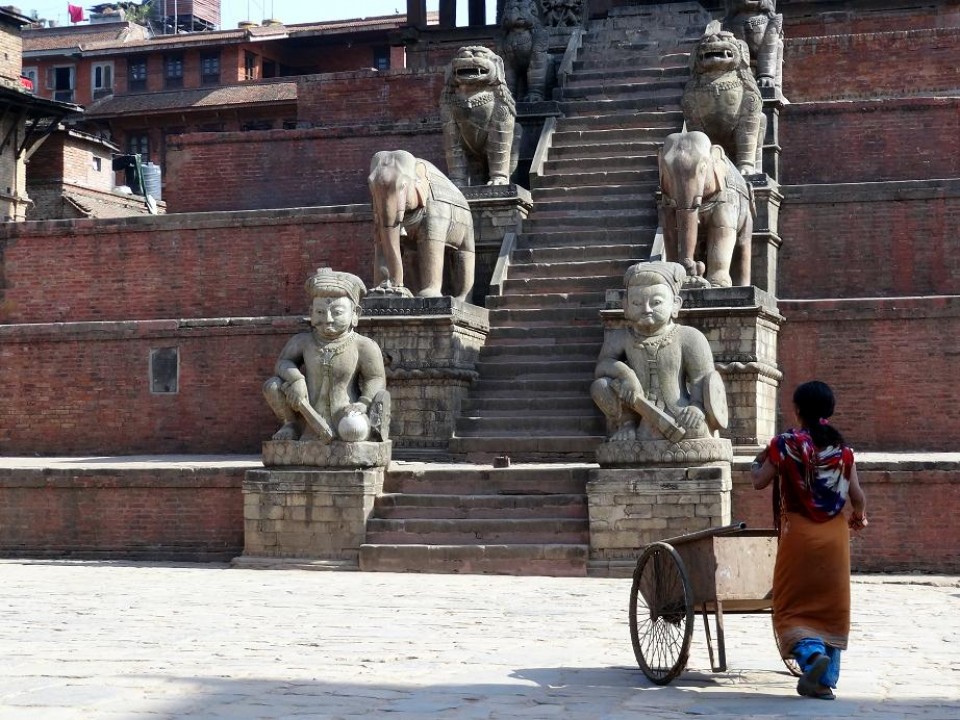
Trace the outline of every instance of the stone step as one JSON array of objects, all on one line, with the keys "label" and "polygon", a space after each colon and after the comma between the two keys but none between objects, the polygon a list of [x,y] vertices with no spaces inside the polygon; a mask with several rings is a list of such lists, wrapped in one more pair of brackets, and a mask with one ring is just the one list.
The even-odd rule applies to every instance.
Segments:
[{"label": "stone step", "polygon": [[532,233],[525,232],[517,240],[517,248],[555,248],[577,246],[624,244],[639,244],[645,246],[651,245],[655,236],[657,227],[655,223],[624,228],[593,228],[549,231]]},{"label": "stone step", "polygon": [[599,204],[617,198],[623,198],[627,196],[642,196],[648,198],[653,198],[658,186],[658,182],[649,182],[609,186],[600,185],[596,186],[541,188],[534,190],[534,204],[563,201],[578,202],[588,202],[593,199]]},{"label": "stone step", "polygon": [[495,339],[491,339],[480,351],[481,360],[501,358],[505,361],[527,358],[531,356],[541,356],[545,353],[553,357],[561,356],[582,359],[596,358],[599,344],[595,342],[577,342],[573,339],[569,339],[560,344],[555,343],[547,346],[540,342],[533,341],[528,344],[498,344]]},{"label": "stone step", "polygon": [[596,343],[598,347],[603,342],[604,334],[602,327],[588,328],[581,327],[567,328],[560,326],[550,325],[538,327],[499,327],[492,329],[488,341],[488,345],[504,348],[527,345],[534,343],[541,345],[548,350],[555,346],[565,346],[570,344],[587,343]]},{"label": "stone step", "polygon": [[458,419],[456,426],[456,436],[461,437],[544,437],[590,435],[599,435],[604,432],[605,422],[602,417],[587,416],[580,418],[574,416],[546,417],[533,417],[484,416],[480,417]]},{"label": "stone step", "polygon": [[576,495],[585,494],[591,466],[583,464],[551,465],[547,464],[516,465],[505,468],[494,468],[488,465],[458,464],[441,465],[392,463],[384,481],[384,493],[459,495],[529,495],[548,496],[553,494]]},{"label": "stone step", "polygon": [[564,133],[578,131],[618,130],[627,129],[652,129],[661,128],[671,132],[677,132],[682,128],[684,120],[682,110],[678,109],[643,111],[639,112],[633,106],[625,111],[601,114],[594,112],[584,112],[575,116],[564,117],[557,124],[557,128],[554,134],[554,141]]},{"label": "stone step", "polygon": [[581,61],[576,61],[573,67],[573,73],[567,77],[564,88],[596,83],[633,82],[649,80],[678,80],[685,83],[689,76],[689,68],[686,63],[667,66],[661,64],[639,67],[634,65],[626,67],[622,64],[612,63],[590,69],[584,68]]},{"label": "stone step", "polygon": [[575,78],[589,74],[600,74],[610,71],[624,70],[626,68],[661,68],[676,71],[680,69],[689,71],[689,57],[696,42],[680,44],[671,44],[667,46],[639,48],[631,44],[608,44],[605,48],[585,46],[580,53],[580,57],[573,63],[571,76]]},{"label": "stone step", "polygon": [[583,100],[656,99],[663,102],[679,104],[684,90],[684,83],[675,80],[670,82],[627,83],[623,82],[613,83],[587,83],[564,86],[562,96],[564,102]]},{"label": "stone step", "polygon": [[521,294],[512,294],[508,296],[488,296],[485,301],[488,309],[531,308],[589,307],[600,308],[604,305],[605,297],[605,291],[596,291],[592,292],[550,293],[529,295]]},{"label": "stone step", "polygon": [[554,376],[558,374],[581,373],[588,375],[594,371],[596,363],[596,358],[578,360],[565,358],[555,361],[548,360],[549,356],[546,352],[544,358],[524,361],[502,362],[495,362],[484,360],[477,363],[477,369],[484,380],[512,379],[519,380],[534,379],[546,376]]},{"label": "stone step", "polygon": [[592,278],[600,276],[614,276],[621,275],[627,268],[622,260],[593,260],[589,261],[563,261],[547,263],[524,263],[510,266],[509,279],[566,277],[585,278]]},{"label": "stone step", "polygon": [[587,116],[592,115],[616,115],[633,110],[639,110],[669,112],[680,112],[680,95],[662,97],[606,99],[561,99],[559,104],[562,112],[567,115]]},{"label": "stone step", "polygon": [[524,229],[530,233],[603,228],[630,228],[655,224],[657,215],[655,206],[644,207],[641,206],[627,209],[615,209],[592,211],[568,211],[564,210],[554,211],[534,212],[524,223]]},{"label": "stone step", "polygon": [[519,278],[508,278],[504,284],[504,298],[519,295],[566,292],[587,292],[591,291],[604,293],[610,289],[623,287],[623,276],[629,266],[638,260],[631,260],[624,263],[621,271],[617,273],[591,277]]},{"label": "stone step", "polygon": [[371,544],[397,544],[462,545],[504,544],[509,545],[532,544],[572,544],[589,543],[589,531],[587,519],[581,518],[479,519],[391,519],[371,518],[366,525],[366,541]]},{"label": "stone step", "polygon": [[[463,402],[463,414],[468,416],[473,414],[493,417],[498,414],[526,412],[539,415],[547,411],[569,413],[590,413],[596,410],[592,399],[587,392],[576,394],[526,397],[522,398],[513,398],[472,396]],[[598,353],[600,345],[596,345],[594,355],[594,359]]]},{"label": "stone step", "polygon": [[548,157],[555,159],[562,157],[610,157],[609,149],[623,149],[626,154],[641,156],[657,153],[668,135],[675,130],[669,128],[624,128],[604,130],[578,130],[554,133],[553,142],[548,152]]},{"label": "stone step", "polygon": [[452,573],[473,573],[480,574],[566,576],[585,577],[589,546],[585,544],[471,545],[387,545],[365,544],[360,546],[360,569],[364,571]]},{"label": "stone step", "polygon": [[658,169],[654,166],[649,168],[628,170],[615,170],[606,172],[567,173],[556,175],[541,175],[531,178],[532,189],[537,190],[543,188],[595,186],[624,185],[632,185],[657,183],[659,179]]},{"label": "stone step", "polygon": [[617,142],[598,142],[578,144],[569,143],[555,144],[549,150],[548,161],[553,162],[562,160],[591,158],[604,159],[616,157],[653,158],[654,163],[667,134],[666,131],[657,131],[657,139],[641,140],[625,140]]},{"label": "stone step", "polygon": [[[650,249],[646,243],[620,243],[613,245],[569,245],[562,247],[542,247],[520,248],[514,251],[510,267],[531,263],[535,264],[593,260],[629,260],[638,256],[646,249]],[[544,298],[547,302],[552,298]]]},{"label": "stone step", "polygon": [[[592,369],[590,373],[581,373],[557,372],[556,374],[535,379],[489,378],[481,378],[473,385],[472,392],[473,396],[498,397],[519,397],[541,393],[568,393],[571,388],[589,388],[594,378]],[[545,431],[530,434],[544,434]]]},{"label": "stone step", "polygon": [[[590,173],[599,173],[620,170],[628,171],[643,170],[656,170],[659,179],[657,153],[653,152],[645,155],[632,155],[625,152],[621,154],[613,154],[605,157],[589,156],[559,158],[549,157],[543,167],[543,176],[549,177],[559,175]],[[530,217],[536,217],[536,212]]]},{"label": "stone step", "polygon": [[577,435],[548,437],[544,436],[532,436],[518,437],[515,433],[497,436],[453,437],[450,442],[450,451],[469,460],[480,460],[505,455],[515,462],[555,462],[560,463],[577,462],[594,463],[596,449],[605,438],[601,435]]},{"label": "stone step", "polygon": [[391,493],[379,496],[375,502],[375,514],[377,518],[388,519],[484,519],[587,518],[586,496],[582,494],[518,495],[450,495],[428,494]]}]

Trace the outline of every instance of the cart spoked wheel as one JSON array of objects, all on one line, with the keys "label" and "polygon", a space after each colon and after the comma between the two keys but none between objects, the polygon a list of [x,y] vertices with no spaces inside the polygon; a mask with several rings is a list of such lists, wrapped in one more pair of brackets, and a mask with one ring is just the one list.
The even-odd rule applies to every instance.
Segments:
[{"label": "cart spoked wheel", "polygon": [[670,544],[658,542],[648,546],[639,559],[633,576],[629,612],[631,637],[636,658],[643,673],[655,684],[666,685],[683,671],[688,659],[694,620],[693,598],[690,582],[680,556]]},{"label": "cart spoked wheel", "polygon": [[[798,677],[802,675],[802,670],[796,659],[791,656],[787,657],[783,656],[779,638],[776,633],[774,628],[774,638],[778,651],[781,655],[782,660],[787,669],[793,676]],[[771,622],[773,619],[773,614],[771,610]]]}]

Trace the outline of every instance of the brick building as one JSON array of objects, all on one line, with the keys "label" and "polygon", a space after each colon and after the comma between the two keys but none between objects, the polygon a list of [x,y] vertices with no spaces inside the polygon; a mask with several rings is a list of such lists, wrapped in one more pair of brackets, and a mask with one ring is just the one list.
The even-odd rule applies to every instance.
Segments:
[{"label": "brick building", "polygon": [[267,20],[262,26],[245,23],[238,29],[150,37],[148,30],[131,22],[108,22],[59,28],[27,28],[24,32],[24,74],[34,81],[38,96],[85,105],[86,129],[103,135],[125,152],[132,152],[163,166],[168,138],[187,132],[219,132],[295,128],[297,121],[297,76],[369,68],[384,70],[404,67],[404,49],[390,46],[390,35],[403,24],[404,15],[351,21],[292,25]]},{"label": "brick building", "polygon": [[[189,112],[219,112],[224,133],[185,132],[167,143],[167,199],[176,213],[164,217],[16,224],[0,231],[3,281],[0,285],[0,384],[8,390],[0,411],[0,451],[9,454],[255,453],[274,425],[259,388],[303,310],[302,278],[324,264],[372,278],[371,218],[364,178],[374,150],[403,147],[444,166],[437,104],[442,82],[441,60],[455,43],[493,41],[489,28],[404,28],[416,64],[383,72],[358,69],[222,85],[225,90],[293,85],[286,109],[297,128],[282,129],[284,112],[274,112],[274,129],[240,131],[238,115],[222,106]],[[956,133],[960,94],[960,1],[865,0],[854,7],[830,0],[782,3],[786,32],[785,94],[791,99],[780,117],[782,156],[778,309],[786,319],[779,336],[780,427],[791,423],[789,393],[797,383],[818,376],[835,387],[841,402],[835,421],[864,459],[861,475],[871,499],[872,534],[853,552],[858,568],[958,571],[956,509],[960,503],[960,470],[955,439],[960,432],[960,398],[953,377],[960,352],[960,178]],[[751,494],[742,461],[734,474],[734,514],[757,525],[767,524],[769,497]],[[581,197],[582,189],[544,185],[557,215],[577,215],[599,200]],[[176,390],[151,384],[151,358],[161,351],[176,356]],[[592,248],[621,232],[612,213],[607,227],[578,226],[588,260]],[[600,334],[597,308],[571,308],[571,332]],[[163,91],[163,51],[159,51],[145,77],[159,97],[203,88]],[[607,0],[591,5],[593,17],[616,7],[653,3]],[[114,493],[115,480],[87,480],[104,493]],[[76,505],[64,499],[64,538]],[[118,89],[114,99],[154,96]],[[49,547],[70,545],[50,532]],[[559,209],[557,196],[580,204]],[[146,107],[124,111],[132,122]],[[176,536],[157,542],[177,549]],[[162,143],[151,135],[151,157]],[[196,479],[184,480],[193,499]],[[589,415],[588,379],[582,386]]]},{"label": "brick building", "polygon": [[8,8],[0,8],[0,115],[0,135],[4,139],[0,143],[0,220],[23,220],[30,205],[26,190],[25,162],[62,119],[76,115],[80,109],[71,103],[34,97],[30,92],[30,84],[21,78],[22,50],[21,28],[30,22],[27,18]]}]

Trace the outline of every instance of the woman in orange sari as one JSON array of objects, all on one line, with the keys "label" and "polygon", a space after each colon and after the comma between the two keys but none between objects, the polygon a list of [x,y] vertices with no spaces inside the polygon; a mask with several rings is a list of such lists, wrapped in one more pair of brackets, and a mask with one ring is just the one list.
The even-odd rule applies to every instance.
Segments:
[{"label": "woman in orange sari", "polygon": [[[779,538],[773,585],[773,626],[783,652],[795,657],[803,672],[796,687],[799,695],[833,700],[840,669],[840,651],[847,648],[850,620],[850,568],[849,529],[858,530],[868,524],[864,513],[865,497],[859,483],[853,451],[827,419],[833,414],[835,403],[833,393],[825,383],[814,381],[799,385],[793,395],[796,417],[801,426],[775,437],[757,457],[752,467],[753,486],[761,490],[777,479],[774,489],[775,520]],[[848,521],[844,519],[843,510],[849,498],[853,510]]]}]

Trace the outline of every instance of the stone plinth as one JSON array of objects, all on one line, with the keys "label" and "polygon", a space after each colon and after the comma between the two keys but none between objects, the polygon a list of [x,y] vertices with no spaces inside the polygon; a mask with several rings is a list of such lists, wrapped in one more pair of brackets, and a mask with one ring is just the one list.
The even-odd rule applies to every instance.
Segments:
[{"label": "stone plinth", "polygon": [[278,466],[315,467],[326,469],[386,467],[391,459],[391,442],[350,442],[334,441],[326,444],[316,441],[271,440],[263,443],[263,464],[268,467]]},{"label": "stone plinth", "polygon": [[244,511],[244,555],[234,561],[235,566],[252,567],[304,565],[320,568],[341,569],[359,569],[359,547],[365,541],[366,523],[372,512],[375,498],[382,491],[384,475],[383,468],[343,470],[291,469],[249,470],[243,483]]},{"label": "stone plinth", "polygon": [[777,293],[777,271],[779,250],[782,244],[778,229],[780,208],[783,199],[779,184],[768,175],[758,175],[747,178],[753,190],[756,213],[753,226],[751,260],[751,280],[753,285],[775,297]]},{"label": "stone plinth", "polygon": [[589,575],[624,577],[631,575],[642,548],[651,542],[730,523],[731,509],[731,472],[729,463],[723,462],[693,467],[666,467],[592,470],[586,487],[590,527]]},{"label": "stone plinth", "polygon": [[522,231],[522,223],[532,208],[532,199],[529,190],[515,184],[495,186],[470,186],[461,189],[470,206],[473,217],[476,249],[476,260],[475,283],[472,298],[477,305],[482,305],[488,292],[491,279],[504,238],[510,232],[519,235]]},{"label": "stone plinth", "polygon": [[725,438],[693,438],[683,439],[676,443],[665,440],[653,441],[646,440],[608,441],[601,444],[596,450],[597,462],[603,467],[627,467],[664,465],[668,466],[677,464],[690,465],[721,461],[729,462],[733,460],[733,450],[730,441]]},{"label": "stone plinth", "polygon": [[387,377],[392,409],[390,429],[394,458],[409,457],[421,450],[446,451],[463,401],[471,384],[477,379],[476,363],[489,331],[488,310],[447,297],[435,298],[366,297],[363,301],[359,330],[377,342],[384,351]]},{"label": "stone plinth", "polygon": [[[782,376],[777,363],[777,338],[784,319],[778,312],[776,300],[773,296],[753,286],[726,288],[713,288],[682,290],[683,304],[678,321],[702,331],[709,341],[716,365],[725,382],[730,416],[729,428],[721,433],[731,440],[736,451],[748,454],[766,443],[776,432],[777,392]],[[622,325],[623,290],[609,290],[605,308],[601,313],[605,329]]]}]

